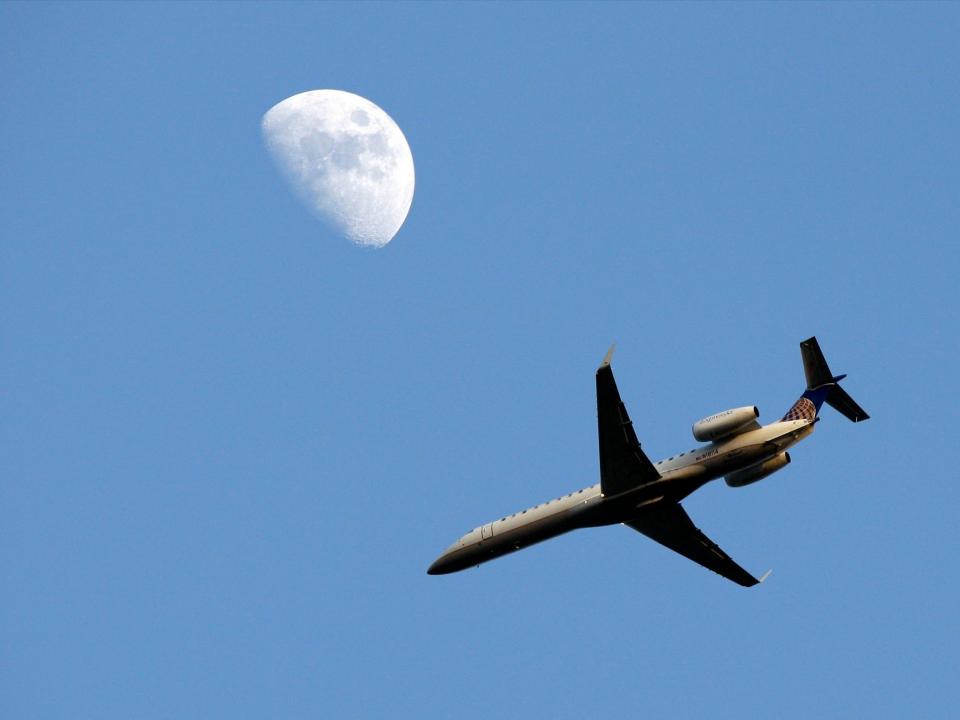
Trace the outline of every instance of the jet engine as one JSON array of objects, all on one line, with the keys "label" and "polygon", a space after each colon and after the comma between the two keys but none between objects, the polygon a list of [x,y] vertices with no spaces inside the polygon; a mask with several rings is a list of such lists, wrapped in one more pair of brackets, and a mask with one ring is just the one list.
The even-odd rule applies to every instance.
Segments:
[{"label": "jet engine", "polygon": [[693,435],[696,440],[702,442],[715,441],[736,434],[750,424],[754,423],[759,414],[757,406],[746,406],[729,410],[709,416],[695,423],[692,428]]},{"label": "jet engine", "polygon": [[755,482],[765,478],[790,463],[791,460],[788,452],[784,452],[764,462],[748,468],[730,474],[725,477],[726,484],[731,487],[741,487]]}]

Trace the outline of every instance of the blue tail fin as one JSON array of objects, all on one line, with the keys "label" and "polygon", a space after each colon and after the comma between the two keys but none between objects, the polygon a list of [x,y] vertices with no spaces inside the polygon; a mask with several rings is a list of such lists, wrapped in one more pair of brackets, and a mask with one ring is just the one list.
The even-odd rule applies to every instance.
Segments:
[{"label": "blue tail fin", "polygon": [[782,420],[815,419],[824,401],[852,421],[857,422],[869,419],[869,415],[837,384],[847,375],[835,376],[831,373],[815,336],[801,342],[801,351],[807,383],[807,389],[786,414]]}]

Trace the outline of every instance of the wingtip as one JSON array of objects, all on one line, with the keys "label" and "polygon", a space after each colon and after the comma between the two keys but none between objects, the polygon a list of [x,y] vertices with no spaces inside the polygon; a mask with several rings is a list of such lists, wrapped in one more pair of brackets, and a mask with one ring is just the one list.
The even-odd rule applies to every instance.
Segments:
[{"label": "wingtip", "polygon": [[605,367],[609,366],[616,346],[614,342],[608,350],[601,364],[601,367]]},{"label": "wingtip", "polygon": [[760,584],[764,583],[771,574],[772,573],[772,569],[768,569],[758,580],[758,584]]}]

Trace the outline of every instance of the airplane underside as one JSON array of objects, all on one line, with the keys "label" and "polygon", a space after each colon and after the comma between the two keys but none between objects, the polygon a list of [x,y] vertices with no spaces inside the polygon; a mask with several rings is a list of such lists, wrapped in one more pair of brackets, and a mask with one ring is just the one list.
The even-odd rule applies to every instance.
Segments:
[{"label": "airplane underside", "polygon": [[758,481],[786,466],[791,460],[786,450],[813,432],[821,405],[825,402],[856,423],[870,417],[837,383],[846,376],[833,376],[814,337],[800,343],[808,388],[781,420],[762,427],[756,421],[760,411],[754,406],[744,406],[706,417],[692,426],[695,439],[711,444],[653,463],[643,453],[609,365],[613,347],[596,372],[600,483],[478,527],[453,544],[427,569],[429,574],[447,574],[475,566],[576,529],[622,524],[744,587],[763,582],[752,576],[695,526],[680,502],[709,481],[723,476],[730,487],[740,487]]}]

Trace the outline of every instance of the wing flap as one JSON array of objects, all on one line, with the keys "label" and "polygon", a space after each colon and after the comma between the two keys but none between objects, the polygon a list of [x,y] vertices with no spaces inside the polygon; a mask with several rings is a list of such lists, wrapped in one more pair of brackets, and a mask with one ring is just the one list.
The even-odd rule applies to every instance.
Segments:
[{"label": "wing flap", "polygon": [[648,508],[632,520],[624,524],[672,550],[744,587],[755,586],[759,581],[735,562],[715,543],[696,527],[680,503],[666,502]]}]

